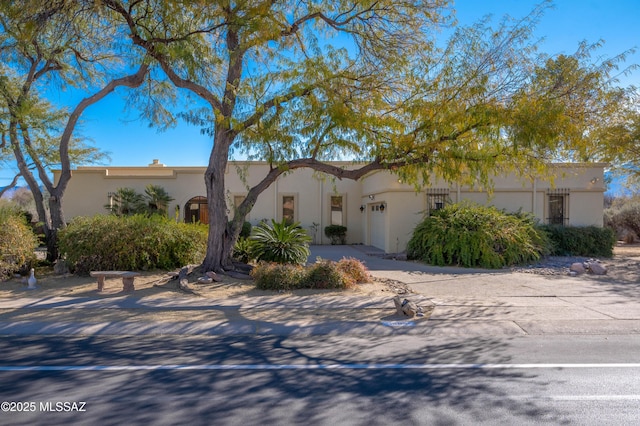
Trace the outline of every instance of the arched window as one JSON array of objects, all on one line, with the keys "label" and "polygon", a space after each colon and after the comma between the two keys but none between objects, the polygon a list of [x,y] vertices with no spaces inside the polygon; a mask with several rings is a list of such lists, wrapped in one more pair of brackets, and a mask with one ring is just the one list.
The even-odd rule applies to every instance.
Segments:
[{"label": "arched window", "polygon": [[203,224],[208,224],[208,206],[206,197],[201,196],[197,196],[190,199],[186,204],[184,210],[184,219],[186,223],[192,223],[199,222]]}]

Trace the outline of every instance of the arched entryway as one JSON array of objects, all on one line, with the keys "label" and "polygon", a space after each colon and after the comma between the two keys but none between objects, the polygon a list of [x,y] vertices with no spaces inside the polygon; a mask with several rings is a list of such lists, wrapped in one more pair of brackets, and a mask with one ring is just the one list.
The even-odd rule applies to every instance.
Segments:
[{"label": "arched entryway", "polygon": [[199,222],[203,224],[208,224],[208,211],[207,198],[202,196],[192,197],[185,205],[184,210],[184,219],[186,223],[192,223]]}]

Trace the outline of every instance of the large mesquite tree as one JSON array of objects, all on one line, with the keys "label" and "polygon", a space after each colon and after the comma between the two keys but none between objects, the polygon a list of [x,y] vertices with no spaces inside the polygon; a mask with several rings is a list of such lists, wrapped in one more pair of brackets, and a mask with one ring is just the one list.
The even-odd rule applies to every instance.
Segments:
[{"label": "large mesquite tree", "polygon": [[[545,5],[520,21],[505,20],[498,28],[490,28],[484,23],[456,30],[446,44],[436,41],[437,27],[450,23],[447,0],[305,1],[281,2],[266,0],[199,2],[149,0],[102,0],[96,4],[111,12],[110,17],[141,55],[152,57],[172,84],[200,100],[202,108],[184,112],[182,116],[202,126],[212,136],[213,144],[205,174],[210,224],[207,253],[203,267],[219,271],[231,268],[231,252],[243,221],[261,193],[282,174],[304,166],[341,178],[357,179],[375,170],[392,170],[415,184],[433,171],[448,180],[487,181],[491,172],[513,170],[531,174],[541,172],[546,160],[587,151],[589,126],[595,123],[594,116],[615,110],[617,94],[607,83],[616,60],[591,64],[587,49],[582,47],[574,57],[547,58],[539,54],[529,36]],[[224,176],[232,150],[271,163],[270,172],[253,188],[228,222]],[[326,161],[344,157],[356,159],[352,167],[339,168]]]},{"label": "large mesquite tree", "polygon": [[[102,99],[118,87],[138,87],[148,73],[148,66],[143,64],[134,72],[119,69],[111,41],[114,34],[95,15],[92,8],[77,2],[58,1],[46,2],[15,1],[0,3],[0,112],[2,139],[2,148],[12,152],[21,175],[33,194],[39,219],[43,226],[50,260],[57,259],[57,230],[64,227],[63,196],[71,176],[73,164],[92,162],[102,157],[100,151],[83,143],[74,133],[82,113],[90,106]],[[89,95],[81,100],[71,111],[56,108],[45,100],[45,91],[53,91],[54,87],[90,91]],[[52,181],[48,173],[51,164],[59,165],[61,172],[58,182]],[[45,197],[42,186],[49,196]]]}]

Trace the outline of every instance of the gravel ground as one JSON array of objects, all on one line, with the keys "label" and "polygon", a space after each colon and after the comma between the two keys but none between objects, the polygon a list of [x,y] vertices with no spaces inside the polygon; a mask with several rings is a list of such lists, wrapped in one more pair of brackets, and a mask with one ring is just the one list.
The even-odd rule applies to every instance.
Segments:
[{"label": "gravel ground", "polygon": [[540,260],[539,262],[525,266],[520,266],[511,268],[512,272],[530,273],[540,275],[568,275],[570,266],[574,263],[597,262],[601,260],[587,257],[569,256],[549,256]]}]

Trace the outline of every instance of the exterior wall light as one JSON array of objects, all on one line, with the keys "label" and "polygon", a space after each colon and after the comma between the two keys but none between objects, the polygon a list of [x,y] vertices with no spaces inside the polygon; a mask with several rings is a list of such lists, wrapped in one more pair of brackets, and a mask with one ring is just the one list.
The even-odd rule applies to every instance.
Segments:
[{"label": "exterior wall light", "polygon": [[382,213],[385,209],[385,204],[380,204],[379,208]]},{"label": "exterior wall light", "polygon": [[363,205],[361,205],[360,208],[361,213],[363,213],[365,209],[365,206]]}]

